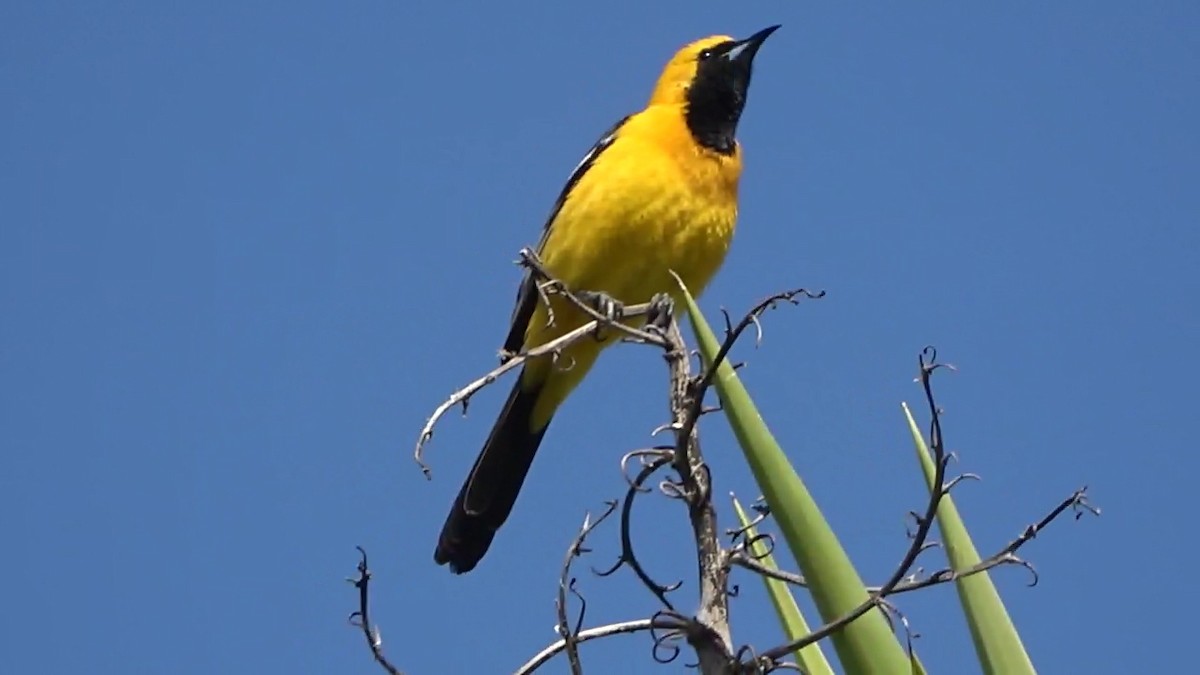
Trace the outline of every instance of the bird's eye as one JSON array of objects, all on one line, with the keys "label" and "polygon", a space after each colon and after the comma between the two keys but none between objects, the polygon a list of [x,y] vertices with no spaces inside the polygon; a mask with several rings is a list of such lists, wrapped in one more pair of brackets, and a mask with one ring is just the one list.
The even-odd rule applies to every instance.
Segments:
[{"label": "bird's eye", "polygon": [[713,56],[713,49],[704,49],[699,53],[698,58],[701,61],[709,59]]}]

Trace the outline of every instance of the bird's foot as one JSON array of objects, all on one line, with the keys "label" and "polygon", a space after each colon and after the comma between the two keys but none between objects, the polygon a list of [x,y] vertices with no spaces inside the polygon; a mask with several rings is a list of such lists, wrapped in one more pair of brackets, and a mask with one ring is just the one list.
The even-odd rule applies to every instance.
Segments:
[{"label": "bird's foot", "polygon": [[650,299],[650,307],[646,315],[645,331],[664,337],[673,320],[674,312],[674,300],[668,293],[657,293]]},{"label": "bird's foot", "polygon": [[582,291],[577,293],[578,298],[585,303],[595,311],[603,316],[610,321],[619,321],[624,316],[624,304],[606,293],[602,292],[588,291]]},{"label": "bird's foot", "polygon": [[606,293],[593,291],[582,291],[577,293],[578,298],[607,320],[598,324],[595,333],[596,339],[601,340],[605,339],[603,332],[607,323],[619,322],[624,317],[624,304]]}]

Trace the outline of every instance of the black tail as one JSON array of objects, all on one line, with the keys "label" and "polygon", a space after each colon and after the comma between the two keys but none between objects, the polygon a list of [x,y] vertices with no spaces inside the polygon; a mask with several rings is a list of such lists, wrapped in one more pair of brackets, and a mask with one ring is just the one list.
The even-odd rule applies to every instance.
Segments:
[{"label": "black tail", "polygon": [[472,570],[486,553],[496,532],[509,516],[546,429],[531,431],[531,416],[541,388],[523,389],[519,377],[503,409],[464,483],[443,526],[434,555],[435,562],[440,565],[448,563],[452,572],[459,574]]}]

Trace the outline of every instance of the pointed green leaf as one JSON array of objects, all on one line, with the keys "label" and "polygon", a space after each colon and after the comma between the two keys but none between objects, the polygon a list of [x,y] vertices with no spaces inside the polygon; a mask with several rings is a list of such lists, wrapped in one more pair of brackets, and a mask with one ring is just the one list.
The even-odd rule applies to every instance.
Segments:
[{"label": "pointed green leaf", "polygon": [[[799,607],[786,582],[766,576],[762,576],[767,591],[780,619],[781,624],[789,640],[796,640],[810,633],[810,629],[801,612]],[[749,552],[761,564],[772,569],[778,569],[773,556],[769,551],[765,543],[757,540],[757,530],[750,525],[750,520],[737,499],[733,498],[733,505],[741,526],[745,529],[744,540],[750,543]],[[818,643],[811,643],[795,653],[798,663],[807,675],[833,675],[833,671]]]},{"label": "pointed green leaf", "polygon": [[[972,637],[977,655],[985,672],[989,675],[1016,675],[1037,673],[1031,661],[996,589],[987,571],[956,579],[955,583]],[[981,559],[949,494],[941,499],[937,513],[938,525],[944,539],[943,543],[953,570],[966,570],[979,563]],[[901,403],[924,474],[928,489],[933,491],[936,469],[935,464],[924,438],[907,405]]]},{"label": "pointed green leaf", "polygon": [[[840,618],[868,600],[868,594],[860,577],[807,489],[763,421],[757,409],[731,366],[724,361],[718,367],[714,383],[722,401],[724,414],[731,426],[761,490],[800,569],[810,583],[809,591],[823,620],[827,622]],[[908,671],[909,660],[880,609],[873,608],[831,637],[842,666],[849,675],[881,673],[887,675]],[[687,289],[679,283],[700,352],[706,363],[711,363],[719,350],[719,344]]]}]

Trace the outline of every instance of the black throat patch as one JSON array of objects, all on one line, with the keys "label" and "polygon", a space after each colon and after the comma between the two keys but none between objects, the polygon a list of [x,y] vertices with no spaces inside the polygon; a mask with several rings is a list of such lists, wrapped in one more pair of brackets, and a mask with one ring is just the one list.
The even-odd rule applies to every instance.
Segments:
[{"label": "black throat patch", "polygon": [[687,126],[697,143],[704,147],[726,155],[733,154],[736,147],[736,128],[745,104],[751,73],[749,64],[737,59],[729,60],[725,54],[738,43],[730,41],[710,47],[699,55],[696,74],[687,92],[685,114]]}]

